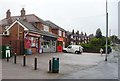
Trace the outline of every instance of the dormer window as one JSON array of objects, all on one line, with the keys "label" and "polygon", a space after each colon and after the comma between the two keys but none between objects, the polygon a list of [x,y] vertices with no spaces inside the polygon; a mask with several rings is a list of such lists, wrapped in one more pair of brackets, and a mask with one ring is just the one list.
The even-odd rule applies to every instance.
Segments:
[{"label": "dormer window", "polygon": [[49,32],[49,27],[45,25],[44,26],[43,30],[47,32]]}]

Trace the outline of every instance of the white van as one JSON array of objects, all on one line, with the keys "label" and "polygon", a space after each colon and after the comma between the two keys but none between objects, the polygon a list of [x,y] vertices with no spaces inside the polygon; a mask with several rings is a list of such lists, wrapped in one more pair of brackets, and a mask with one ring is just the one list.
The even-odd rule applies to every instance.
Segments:
[{"label": "white van", "polygon": [[63,52],[67,53],[67,52],[71,53],[75,53],[80,54],[83,52],[83,47],[79,45],[70,45],[66,48],[63,48]]}]

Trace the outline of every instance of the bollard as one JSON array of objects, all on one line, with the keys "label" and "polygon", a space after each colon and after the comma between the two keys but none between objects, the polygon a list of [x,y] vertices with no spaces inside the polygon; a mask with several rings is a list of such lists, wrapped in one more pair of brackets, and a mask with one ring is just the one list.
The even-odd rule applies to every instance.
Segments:
[{"label": "bollard", "polygon": [[18,63],[16,61],[16,54],[15,52],[14,59],[14,64]]},{"label": "bollard", "polygon": [[24,55],[23,58],[23,66],[26,66],[26,55]]},{"label": "bollard", "polygon": [[9,56],[7,52],[7,62],[9,62]]},{"label": "bollard", "polygon": [[53,71],[52,70],[51,65],[52,64],[50,59],[49,61],[49,72]]},{"label": "bollard", "polygon": [[35,55],[34,64],[34,70],[37,70],[37,57]]}]

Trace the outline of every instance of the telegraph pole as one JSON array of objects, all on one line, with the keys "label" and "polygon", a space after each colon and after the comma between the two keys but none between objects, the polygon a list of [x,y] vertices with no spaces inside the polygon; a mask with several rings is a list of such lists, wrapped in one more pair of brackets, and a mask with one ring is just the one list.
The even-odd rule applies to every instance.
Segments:
[{"label": "telegraph pole", "polygon": [[108,15],[107,4],[107,0],[106,1],[106,52],[105,61],[107,61],[107,57],[108,47]]}]

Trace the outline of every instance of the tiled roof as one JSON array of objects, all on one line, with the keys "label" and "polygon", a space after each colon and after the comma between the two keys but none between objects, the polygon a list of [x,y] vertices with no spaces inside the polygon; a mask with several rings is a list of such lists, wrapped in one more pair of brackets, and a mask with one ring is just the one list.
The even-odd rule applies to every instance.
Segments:
[{"label": "tiled roof", "polygon": [[47,24],[44,22],[45,21],[33,14],[29,14],[27,15],[23,16],[25,17],[19,16],[12,16],[11,18],[7,19],[5,18],[0,21],[0,25],[10,25],[9,22],[10,19],[12,24],[16,19],[25,20],[28,22],[40,22],[44,24]]},{"label": "tiled roof", "polygon": [[32,24],[19,19],[18,21],[27,28],[30,30],[28,31],[35,32],[36,32],[42,35],[48,36],[52,37],[57,38],[58,36],[49,32],[44,31],[40,30],[34,26]]},{"label": "tiled roof", "polygon": [[94,36],[95,35],[91,34],[87,37],[92,38],[94,38]]},{"label": "tiled roof", "polygon": [[48,24],[50,25],[48,26],[50,26],[54,29],[58,29],[64,31],[65,31],[65,30],[52,22],[48,20],[44,21]]}]

